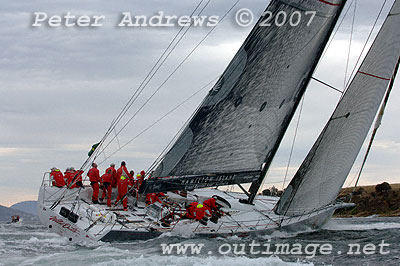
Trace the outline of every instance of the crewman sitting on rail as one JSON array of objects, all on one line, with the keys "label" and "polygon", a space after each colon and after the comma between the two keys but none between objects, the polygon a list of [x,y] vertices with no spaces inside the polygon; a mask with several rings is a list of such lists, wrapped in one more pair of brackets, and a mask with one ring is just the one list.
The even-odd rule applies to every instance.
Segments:
[{"label": "crewman sitting on rail", "polygon": [[70,168],[66,168],[65,172],[64,173],[64,180],[67,185],[68,183],[68,177],[70,173],[71,173]]},{"label": "crewman sitting on rail", "polygon": [[68,167],[64,173],[64,179],[67,186],[69,185],[69,180],[73,180],[72,179],[74,175],[74,171],[72,167],[69,167],[69,169]]},{"label": "crewman sitting on rail", "polygon": [[206,209],[203,204],[201,204],[197,202],[193,202],[186,208],[186,212],[183,218],[189,219],[193,219],[202,223],[206,223],[206,220],[202,219],[204,218]]},{"label": "crewman sitting on rail", "polygon": [[210,221],[214,223],[218,223],[218,219],[222,217],[225,213],[221,210],[219,209],[223,206],[220,204],[219,204],[215,197],[211,197],[213,198],[208,199],[203,202],[203,204],[206,209],[205,214],[207,215],[205,216],[211,217],[210,220]]},{"label": "crewman sitting on rail", "polygon": [[[76,183],[72,185],[71,188],[75,188],[77,187],[84,188],[82,180],[82,174],[85,172],[82,170],[74,170],[73,166],[72,169],[74,172],[74,173],[68,181],[68,186],[72,182]],[[77,180],[75,181],[74,182],[74,177]]]},{"label": "crewman sitting on rail", "polygon": [[111,207],[111,203],[112,185],[111,187],[113,173],[112,169],[109,169],[109,167],[101,177],[102,187],[102,195],[100,199],[100,201],[103,201],[107,194],[107,206],[110,207]]},{"label": "crewman sitting on rail", "polygon": [[99,184],[101,181],[99,173],[99,170],[97,169],[97,165],[96,163],[92,163],[92,167],[87,174],[91,183],[92,188],[93,190],[92,199],[92,203],[96,204],[100,203],[98,202],[99,190]]},{"label": "crewman sitting on rail", "polygon": [[212,216],[213,213],[218,212],[219,212],[219,209],[216,203],[216,199],[215,198],[211,198],[204,201],[203,204],[206,210],[206,215],[208,216]]},{"label": "crewman sitting on rail", "polygon": [[55,167],[54,166],[51,170],[50,177],[52,181],[52,185],[58,187],[62,187],[66,185],[65,182],[64,177],[61,171]]}]

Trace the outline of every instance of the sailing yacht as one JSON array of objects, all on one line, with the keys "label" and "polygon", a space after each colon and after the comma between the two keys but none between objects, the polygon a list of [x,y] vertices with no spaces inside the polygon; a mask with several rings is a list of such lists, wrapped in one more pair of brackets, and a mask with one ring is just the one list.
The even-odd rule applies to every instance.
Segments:
[{"label": "sailing yacht", "polygon": [[[155,165],[151,178],[147,178],[137,192],[137,198],[127,194],[130,207],[128,211],[91,203],[91,188],[72,189],[52,187],[48,172],[44,176],[39,195],[39,218],[49,229],[73,241],[97,240],[106,241],[122,241],[154,238],[164,233],[181,234],[212,237],[238,235],[267,234],[277,230],[299,231],[310,228],[319,229],[330,219],[336,209],[353,205],[349,203],[338,202],[336,198],[352,167],[384,98],[388,98],[398,69],[400,56],[400,1],[395,1],[380,31],[350,84],[345,91],[332,115],[304,161],[280,198],[258,195],[260,189],[277,151],[344,7],[346,0],[272,0],[264,14],[271,14],[274,19],[282,10],[288,14],[299,12],[304,16],[310,12],[316,12],[312,23],[302,19],[296,27],[288,23],[266,27],[260,25],[267,17],[261,17],[225,71],[203,101],[172,146]],[[216,219],[201,222],[191,219],[184,219],[185,208],[192,202],[202,202],[213,196],[220,206],[222,215]],[[147,193],[165,192],[164,204],[156,203],[146,206],[143,199]],[[236,184],[244,193],[221,191],[218,187]],[[251,184],[247,192],[241,184]],[[169,223],[164,223],[167,215]]]}]

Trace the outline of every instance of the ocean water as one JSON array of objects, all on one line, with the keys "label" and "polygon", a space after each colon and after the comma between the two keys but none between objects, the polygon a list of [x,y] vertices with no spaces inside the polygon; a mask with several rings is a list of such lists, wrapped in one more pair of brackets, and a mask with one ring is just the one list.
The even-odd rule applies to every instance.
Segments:
[{"label": "ocean water", "polygon": [[[164,235],[154,240],[117,243],[89,243],[78,245],[47,231],[40,223],[0,224],[0,265],[63,265],[67,266],[90,265],[147,265],[151,266],[160,265],[194,265],[203,266],[210,265],[214,266],[225,265],[233,266],[284,265],[400,265],[400,218],[382,218],[370,217],[368,218],[342,219],[332,219],[322,230],[315,232],[303,232],[298,234],[278,232],[268,236],[264,235],[241,238],[237,237],[209,239],[188,237],[184,238],[170,235]],[[163,247],[174,244],[185,245],[202,245],[202,250],[197,254],[187,253],[183,255],[174,250],[168,255],[162,254]],[[279,252],[278,244],[283,245],[289,245],[291,253]],[[313,247],[322,245],[331,246],[330,254],[327,249],[321,250]],[[302,246],[301,255],[297,249],[292,248]],[[254,246],[253,250],[249,249],[252,244],[261,246]],[[350,253],[349,245],[354,245]],[[267,253],[267,246],[271,248]],[[360,254],[356,254],[359,247]],[[367,251],[365,255],[363,248]]]}]

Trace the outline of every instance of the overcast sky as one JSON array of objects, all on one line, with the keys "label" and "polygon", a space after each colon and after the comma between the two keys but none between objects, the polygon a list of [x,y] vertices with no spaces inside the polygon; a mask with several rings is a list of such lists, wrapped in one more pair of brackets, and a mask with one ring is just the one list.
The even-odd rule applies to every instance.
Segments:
[{"label": "overcast sky", "polygon": [[[91,145],[99,141],[111,123],[180,28],[116,28],[122,12],[150,16],[161,10],[170,15],[189,15],[199,1],[163,1],[159,0],[137,1],[108,0],[66,1],[3,1],[0,13],[0,157],[0,205],[8,206],[23,200],[35,200],[44,173],[54,166],[64,170],[71,166],[78,168],[85,160]],[[268,4],[269,0],[242,0],[199,48],[122,133],[118,140],[122,145],[196,91],[220,75],[232,58],[251,29],[238,27],[234,22],[234,13],[245,6],[259,15]],[[400,182],[400,142],[398,117],[400,113],[400,82],[396,83],[386,114],[360,184],[374,184],[385,181]],[[139,171],[148,167],[163,149],[203,99],[211,85],[145,134],[141,136],[120,152],[99,167],[102,172],[110,162],[126,161],[129,169]],[[340,94],[312,81],[306,95],[296,143],[288,177],[290,179],[306,155],[336,106]],[[343,88],[352,19],[350,14],[345,20],[314,76],[339,88]],[[209,29],[204,27],[191,30],[180,44],[128,114],[128,119],[137,109],[205,35]],[[383,0],[364,0],[358,2],[350,64],[353,68]],[[105,15],[102,27],[93,28],[63,27],[31,27],[35,12],[45,12],[49,15],[63,15],[70,11],[72,15]],[[266,182],[266,186],[274,184],[280,188],[285,173],[297,118],[297,114],[275,159]],[[203,14],[222,16],[234,3],[229,0],[214,0],[209,3]],[[350,185],[365,150],[365,145],[346,183]],[[119,146],[116,142],[106,152],[106,157]],[[384,12],[385,17],[394,0],[390,0]]]}]

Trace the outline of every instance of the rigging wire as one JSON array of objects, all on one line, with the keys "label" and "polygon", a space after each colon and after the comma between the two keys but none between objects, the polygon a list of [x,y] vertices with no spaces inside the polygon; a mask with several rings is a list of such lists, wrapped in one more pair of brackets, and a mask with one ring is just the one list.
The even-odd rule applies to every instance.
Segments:
[{"label": "rigging wire", "polygon": [[346,65],[344,80],[344,87],[343,91],[345,91],[346,87],[348,70],[350,62],[351,52],[352,44],[353,40],[354,28],[356,14],[357,8],[357,0],[355,0],[354,3],[354,10],[352,22],[351,29],[350,40],[348,50],[348,55]]},{"label": "rigging wire", "polygon": [[[352,0],[352,1],[344,14],[342,18],[342,19],[338,25],[329,42],[325,49],[325,50],[322,55],[321,58],[323,58],[329,49],[334,40],[336,35],[341,27],[352,5],[355,0]],[[321,63],[321,60],[320,61]]]},{"label": "rigging wire", "polygon": [[321,80],[317,78],[313,77],[311,79],[316,81],[336,91],[341,93],[342,94],[345,92],[343,91],[342,91],[338,89],[333,86],[328,84],[329,83],[324,82]]},{"label": "rigging wire", "polygon": [[100,165],[110,158],[114,155],[132,142],[139,137],[152,128],[161,121],[169,115],[179,108],[198,94],[205,89],[209,87],[212,83],[216,81],[219,77],[216,77],[211,81],[201,88],[195,92],[183,101],[176,106],[170,110],[165,114],[159,118],[153,123],[139,133],[134,137],[124,144],[123,145],[119,145],[119,148],[112,153],[112,154],[108,156],[102,161],[98,164]]},{"label": "rigging wire", "polygon": [[352,72],[346,85],[345,90],[346,91],[350,84],[352,80],[352,78],[356,70],[359,63],[366,48],[373,33],[375,29],[381,15],[383,11],[385,6],[386,6],[387,0],[384,0],[384,1],[379,12],[375,21],[373,25],[361,52],[354,67]]},{"label": "rigging wire", "polygon": [[300,108],[297,122],[294,136],[292,144],[290,153],[288,162],[284,179],[283,183],[282,190],[285,189],[285,185],[288,174],[289,169],[293,153],[296,140],[299,126],[300,122],[300,120],[303,108],[305,99],[305,97],[303,94],[302,101]]}]

